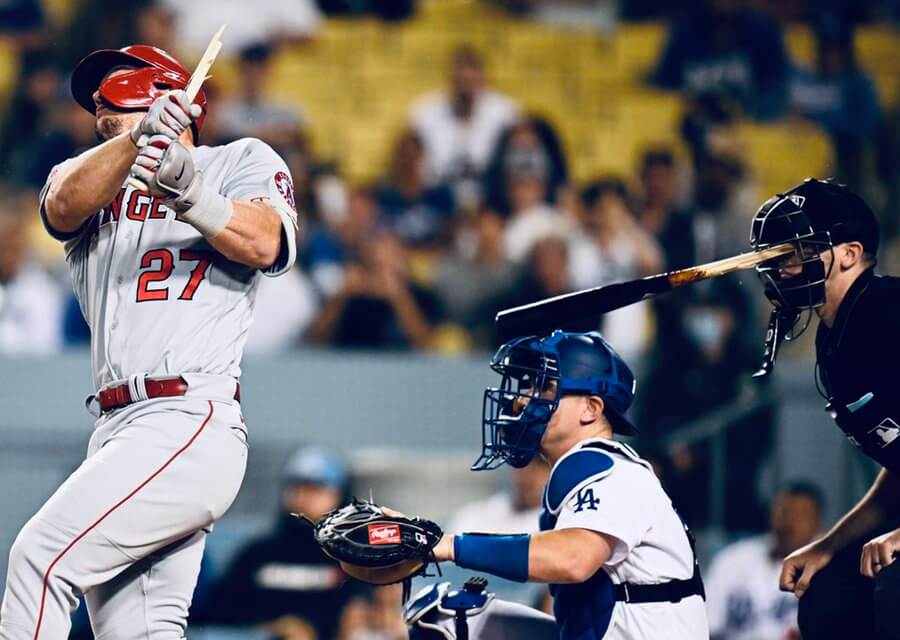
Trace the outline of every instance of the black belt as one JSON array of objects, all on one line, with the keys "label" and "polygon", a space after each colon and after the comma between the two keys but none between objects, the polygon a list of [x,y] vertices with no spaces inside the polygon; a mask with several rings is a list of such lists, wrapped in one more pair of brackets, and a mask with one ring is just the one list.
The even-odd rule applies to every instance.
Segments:
[{"label": "black belt", "polygon": [[694,574],[689,580],[676,580],[655,584],[645,584],[621,583],[613,585],[615,600],[628,603],[678,602],[685,598],[695,595],[700,595],[705,601],[705,590],[698,566],[695,564]]}]

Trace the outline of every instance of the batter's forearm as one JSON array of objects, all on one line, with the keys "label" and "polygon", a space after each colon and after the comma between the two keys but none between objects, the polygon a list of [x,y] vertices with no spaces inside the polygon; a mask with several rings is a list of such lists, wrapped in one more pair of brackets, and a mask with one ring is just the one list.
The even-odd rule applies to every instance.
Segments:
[{"label": "batter's forearm", "polygon": [[50,227],[61,232],[73,232],[80,228],[89,217],[113,201],[128,176],[130,167],[139,152],[129,134],[125,132],[82,154],[74,159],[64,172],[54,177],[50,184],[44,203],[44,208]]},{"label": "batter's forearm", "polygon": [[872,486],[862,499],[844,516],[840,519],[824,537],[823,541],[827,546],[836,551],[842,548],[857,538],[870,532],[884,523],[887,515],[897,510],[900,505],[900,478],[886,469],[882,469]]},{"label": "batter's forearm", "polygon": [[269,268],[277,259],[281,249],[283,223],[280,216],[266,204],[232,201],[233,212],[226,226],[218,233],[208,239],[211,245],[230,260],[259,269]]}]

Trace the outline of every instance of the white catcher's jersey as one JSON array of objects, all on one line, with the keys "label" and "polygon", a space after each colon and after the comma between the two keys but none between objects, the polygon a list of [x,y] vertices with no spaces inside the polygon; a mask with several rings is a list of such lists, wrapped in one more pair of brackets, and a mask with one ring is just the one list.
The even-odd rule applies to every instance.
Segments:
[{"label": "white catcher's jersey", "polygon": [[[603,569],[613,583],[653,584],[691,578],[694,570],[694,554],[684,526],[649,464],[643,460],[628,445],[610,440],[598,438],[581,442],[563,456],[554,466],[545,496],[545,513],[553,513],[554,475],[563,474],[570,476],[560,484],[574,487],[558,498],[553,529],[581,528],[608,534],[618,541],[609,560]],[[630,603],[616,602],[603,639],[610,640],[703,640],[709,637],[705,605],[702,597],[694,595],[675,603]],[[585,467],[574,460],[566,465],[566,460],[587,447],[596,456],[606,456],[599,467],[595,461]],[[587,468],[580,482],[571,476],[579,473],[578,467]]]},{"label": "white catcher's jersey", "polygon": [[[41,195],[41,216],[51,235],[65,242],[66,257],[72,276],[74,290],[92,334],[92,367],[96,389],[136,374],[159,376],[197,373],[239,377],[241,356],[251,321],[259,270],[233,262],[216,251],[191,224],[183,221],[161,201],[125,184],[113,202],[86,221],[81,230],[63,235],[48,227],[43,202],[56,172],[71,161],[66,161],[52,171]],[[283,223],[280,255],[265,275],[276,276],[288,270],[295,260],[297,219],[290,176],[285,163],[269,146],[257,139],[245,138],[224,146],[191,148],[191,154],[206,186],[234,201],[264,201],[277,211]]]}]

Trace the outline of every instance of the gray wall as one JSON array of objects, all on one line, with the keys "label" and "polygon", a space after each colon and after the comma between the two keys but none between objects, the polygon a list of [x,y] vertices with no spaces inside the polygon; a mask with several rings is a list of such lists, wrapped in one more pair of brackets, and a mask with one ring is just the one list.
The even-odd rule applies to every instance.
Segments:
[{"label": "gray wall", "polygon": [[[472,474],[466,469],[480,449],[481,394],[484,386],[494,380],[484,356],[468,359],[438,359],[424,356],[352,355],[305,351],[278,358],[247,360],[242,381],[243,404],[251,436],[251,454],[247,479],[236,503],[210,540],[212,555],[223,559],[246,532],[265,526],[277,504],[279,470],[290,450],[307,441],[338,446],[352,456],[359,472],[358,491],[399,508],[440,519],[460,503],[491,491],[505,474]],[[46,360],[0,360],[0,542],[0,575],[5,575],[6,551],[19,528],[81,460],[92,428],[92,417],[84,410],[83,399],[91,390],[89,355],[72,353]],[[822,409],[824,403],[815,392],[811,364],[782,362],[776,386],[783,401],[778,446],[768,474],[760,481],[763,492],[779,481],[808,477],[822,484],[830,500],[829,520],[862,492],[871,470],[842,438]]]}]

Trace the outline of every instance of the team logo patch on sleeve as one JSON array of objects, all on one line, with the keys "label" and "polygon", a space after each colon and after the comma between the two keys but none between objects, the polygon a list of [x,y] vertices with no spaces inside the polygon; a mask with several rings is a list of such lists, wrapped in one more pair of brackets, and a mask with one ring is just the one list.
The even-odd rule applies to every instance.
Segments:
[{"label": "team logo patch on sleeve", "polygon": [[368,532],[369,544],[374,545],[401,544],[401,538],[400,529],[399,525],[389,524],[382,525],[372,524],[368,526]]},{"label": "team logo patch on sleeve", "polygon": [[292,183],[290,177],[284,171],[280,171],[275,174],[274,179],[275,185],[278,191],[292,209],[296,210],[295,198]]}]

